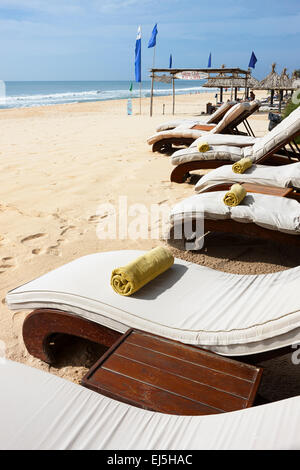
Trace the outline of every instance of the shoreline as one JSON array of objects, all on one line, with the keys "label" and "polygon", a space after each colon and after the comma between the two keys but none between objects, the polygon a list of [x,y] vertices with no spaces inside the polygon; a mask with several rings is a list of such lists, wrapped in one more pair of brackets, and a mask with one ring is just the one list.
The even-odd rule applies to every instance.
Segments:
[{"label": "shoreline", "polygon": [[[56,111],[60,112],[79,111],[81,106],[82,111],[93,112],[107,112],[107,109],[103,109],[98,104],[107,104],[106,108],[110,104],[115,107],[124,105],[128,98],[113,99],[90,101],[86,101],[70,103],[49,104],[27,107],[4,108],[0,110],[0,116],[12,114],[16,113],[21,114],[34,114],[36,110],[39,115],[44,114],[43,111]],[[205,97],[207,102],[215,103],[215,92],[207,91],[202,92],[183,94],[178,94],[175,98],[175,115],[193,115],[193,110],[197,109],[197,114],[205,114],[205,103],[203,99]],[[164,115],[172,116],[172,95],[154,95],[154,115],[160,114],[164,120]],[[149,114],[150,108],[150,97],[142,97],[142,116]],[[157,111],[155,104],[161,105],[166,104],[165,113]],[[132,103],[139,110],[140,98],[132,98]],[[231,98],[231,92],[223,92],[224,101]],[[257,91],[257,98],[260,99],[266,95],[265,91]],[[242,98],[245,92],[238,92],[238,97]],[[192,102],[194,98],[196,102],[198,97],[200,102],[194,105]],[[133,107],[133,115],[140,116],[139,111],[135,112]],[[181,109],[176,109],[177,104]],[[127,116],[127,105],[125,110]],[[148,109],[144,110],[147,105]],[[191,112],[187,107],[190,107]],[[184,111],[182,106],[185,107]]]}]

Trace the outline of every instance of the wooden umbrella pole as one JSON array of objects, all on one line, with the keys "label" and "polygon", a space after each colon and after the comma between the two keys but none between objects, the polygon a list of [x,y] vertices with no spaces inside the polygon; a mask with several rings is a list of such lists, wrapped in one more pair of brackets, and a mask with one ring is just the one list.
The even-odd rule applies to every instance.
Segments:
[{"label": "wooden umbrella pole", "polygon": [[172,81],[173,97],[173,104],[172,113],[174,116],[175,112],[175,83],[174,74],[172,77]]}]

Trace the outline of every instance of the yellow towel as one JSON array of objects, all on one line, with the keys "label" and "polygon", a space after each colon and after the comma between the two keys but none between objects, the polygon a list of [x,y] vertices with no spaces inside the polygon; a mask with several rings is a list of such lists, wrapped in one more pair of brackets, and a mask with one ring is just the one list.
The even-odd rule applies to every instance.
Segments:
[{"label": "yellow towel", "polygon": [[238,184],[234,184],[230,189],[225,195],[223,201],[227,206],[232,207],[239,205],[243,200],[245,197],[247,193],[244,187]]},{"label": "yellow towel", "polygon": [[164,272],[172,266],[174,262],[174,258],[168,249],[161,247],[157,247],[136,259],[125,266],[114,269],[111,276],[111,287],[119,294],[125,296],[129,296],[135,293],[145,285]]},{"label": "yellow towel", "polygon": [[210,147],[208,143],[206,142],[199,142],[198,146],[197,147],[199,152],[204,153],[208,151],[209,151]]},{"label": "yellow towel", "polygon": [[233,164],[232,168],[233,172],[238,174],[242,174],[248,169],[252,166],[252,162],[250,158],[248,157],[244,158]]}]

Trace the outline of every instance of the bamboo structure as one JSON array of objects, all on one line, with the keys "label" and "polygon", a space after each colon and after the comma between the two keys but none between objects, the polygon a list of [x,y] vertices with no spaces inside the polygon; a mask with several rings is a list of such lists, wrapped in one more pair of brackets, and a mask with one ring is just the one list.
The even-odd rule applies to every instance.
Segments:
[{"label": "bamboo structure", "polygon": [[192,73],[206,74],[206,78],[209,78],[209,81],[215,79],[218,75],[218,78],[225,77],[230,80],[235,79],[241,79],[241,87],[247,89],[247,82],[249,75],[249,71],[238,68],[227,68],[224,66],[221,68],[183,68],[185,69],[165,68],[161,69],[157,68],[152,68],[150,71],[150,76],[152,81],[151,86],[150,109],[150,116],[154,115],[153,114],[153,107],[154,89],[155,73],[169,73],[171,77],[172,81],[173,97],[173,107],[172,105],[173,115],[175,112],[175,82],[177,74]]}]

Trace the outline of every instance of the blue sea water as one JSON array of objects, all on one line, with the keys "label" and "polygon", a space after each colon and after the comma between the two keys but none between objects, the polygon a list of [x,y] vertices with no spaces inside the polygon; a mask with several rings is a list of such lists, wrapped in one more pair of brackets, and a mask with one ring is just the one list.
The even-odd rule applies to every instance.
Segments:
[{"label": "blue sea water", "polygon": [[[130,81],[31,81],[17,82],[9,81],[4,83],[1,87],[0,108],[19,108],[81,102],[113,100],[139,97],[139,84],[134,83],[132,92],[129,91],[130,85]],[[182,94],[212,91],[202,87],[205,80],[194,81],[176,80],[176,94]],[[172,94],[171,84],[158,83],[155,83],[154,94],[158,96],[168,95]],[[151,81],[146,81],[142,83],[142,97],[149,97],[151,90]],[[6,97],[3,99],[4,91]]]}]

